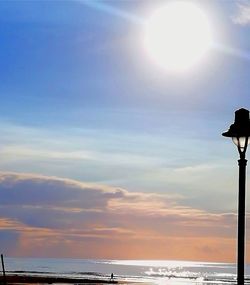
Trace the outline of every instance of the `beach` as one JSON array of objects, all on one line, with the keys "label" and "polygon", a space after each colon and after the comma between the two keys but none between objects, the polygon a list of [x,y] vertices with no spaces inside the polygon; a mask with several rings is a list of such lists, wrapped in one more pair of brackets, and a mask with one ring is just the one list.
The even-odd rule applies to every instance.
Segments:
[{"label": "beach", "polygon": [[6,277],[1,276],[0,279],[0,283],[5,284],[57,284],[107,284],[116,284],[119,282],[114,280],[113,281],[106,279],[92,279],[80,278],[60,277],[40,276],[23,275],[19,275],[15,274],[16,275],[6,275]]},{"label": "beach", "polygon": [[[147,284],[159,284],[174,285],[178,284],[185,285],[194,285],[223,284],[228,284],[232,285],[236,283],[236,265],[232,263],[199,262],[168,260],[117,260],[85,259],[78,259],[42,258],[13,258],[5,257],[6,283],[11,284],[106,284],[136,284],[140,283]],[[250,266],[247,264],[246,269],[245,284],[250,284]],[[4,277],[0,274],[0,282],[4,284]],[[111,277],[112,272],[114,276],[113,281]]]}]

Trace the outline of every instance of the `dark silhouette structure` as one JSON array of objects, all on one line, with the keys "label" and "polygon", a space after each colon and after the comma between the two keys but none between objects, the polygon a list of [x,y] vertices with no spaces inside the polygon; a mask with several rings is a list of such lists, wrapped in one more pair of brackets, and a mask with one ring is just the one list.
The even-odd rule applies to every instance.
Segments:
[{"label": "dark silhouette structure", "polygon": [[1,262],[2,266],[3,278],[3,284],[6,285],[7,284],[6,279],[5,269],[4,262],[3,254],[1,254]]},{"label": "dark silhouette structure", "polygon": [[249,111],[243,108],[235,111],[235,122],[230,127],[228,131],[221,134],[226,137],[231,137],[236,145],[238,149],[240,157],[238,161],[239,169],[239,185],[238,208],[238,244],[237,267],[237,281],[238,285],[244,285],[244,277],[245,255],[245,199],[246,169],[247,161],[245,158],[247,147],[250,142],[250,126]]}]

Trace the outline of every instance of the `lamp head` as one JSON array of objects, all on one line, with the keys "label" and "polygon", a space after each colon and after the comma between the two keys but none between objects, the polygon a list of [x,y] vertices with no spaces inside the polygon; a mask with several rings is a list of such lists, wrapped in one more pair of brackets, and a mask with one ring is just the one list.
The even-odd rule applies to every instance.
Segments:
[{"label": "lamp head", "polygon": [[249,111],[243,108],[241,108],[235,112],[235,119],[234,124],[231,125],[228,131],[224,132],[222,135],[226,137],[231,137],[233,141],[237,146],[240,154],[245,154],[247,147],[247,146],[250,142],[250,126]]}]

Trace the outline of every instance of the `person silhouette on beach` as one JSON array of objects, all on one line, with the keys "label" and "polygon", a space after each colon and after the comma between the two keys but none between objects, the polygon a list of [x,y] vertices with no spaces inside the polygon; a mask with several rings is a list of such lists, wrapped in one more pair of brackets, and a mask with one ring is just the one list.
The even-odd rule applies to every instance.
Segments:
[{"label": "person silhouette on beach", "polygon": [[110,281],[113,282],[114,280],[114,275],[115,274],[111,273]]}]

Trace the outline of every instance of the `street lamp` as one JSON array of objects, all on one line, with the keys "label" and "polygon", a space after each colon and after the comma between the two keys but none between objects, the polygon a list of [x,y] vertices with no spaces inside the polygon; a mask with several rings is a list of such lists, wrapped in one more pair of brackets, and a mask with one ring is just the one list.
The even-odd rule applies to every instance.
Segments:
[{"label": "street lamp", "polygon": [[238,285],[244,285],[244,264],[245,242],[245,191],[246,169],[247,161],[245,158],[247,147],[250,142],[250,126],[249,111],[243,108],[235,111],[235,122],[230,127],[228,131],[221,134],[226,137],[231,137],[234,143],[237,147],[239,152],[240,158],[238,161],[239,167],[239,186],[238,209],[238,245],[237,268],[237,277]]}]

